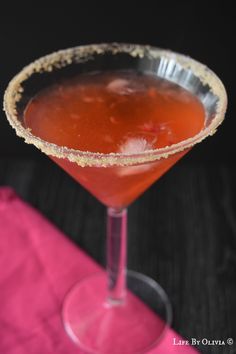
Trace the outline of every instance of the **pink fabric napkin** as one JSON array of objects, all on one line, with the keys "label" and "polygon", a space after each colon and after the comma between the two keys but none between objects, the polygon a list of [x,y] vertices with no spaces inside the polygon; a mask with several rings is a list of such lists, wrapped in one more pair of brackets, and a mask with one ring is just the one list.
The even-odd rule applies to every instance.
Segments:
[{"label": "pink fabric napkin", "polygon": [[[72,285],[80,279],[99,270],[99,266],[71,242],[45,218],[19,198],[12,189],[5,187],[0,189],[0,328],[0,354],[77,354],[82,353],[70,340],[65,333],[62,324],[60,315],[63,298]],[[196,350],[190,346],[173,346],[173,337],[177,341],[182,338],[170,328],[161,343],[149,354],[196,354]]]}]

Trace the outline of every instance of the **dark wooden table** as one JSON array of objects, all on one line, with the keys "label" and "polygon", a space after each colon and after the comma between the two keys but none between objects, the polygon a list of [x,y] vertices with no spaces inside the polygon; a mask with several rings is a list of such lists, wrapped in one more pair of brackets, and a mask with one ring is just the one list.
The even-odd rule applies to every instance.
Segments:
[{"label": "dark wooden table", "polygon": [[[212,166],[196,165],[180,162],[130,207],[129,214],[129,268],[142,272],[159,281],[170,297],[174,311],[173,328],[187,339],[195,339],[224,340],[231,337],[235,341],[234,345],[216,346],[199,346],[201,353],[236,353],[236,168],[232,166],[216,165]],[[0,184],[13,186],[19,195],[43,213],[69,237],[100,264],[105,264],[105,208],[88,193],[54,164],[45,157],[38,161],[28,159],[0,158]]]}]

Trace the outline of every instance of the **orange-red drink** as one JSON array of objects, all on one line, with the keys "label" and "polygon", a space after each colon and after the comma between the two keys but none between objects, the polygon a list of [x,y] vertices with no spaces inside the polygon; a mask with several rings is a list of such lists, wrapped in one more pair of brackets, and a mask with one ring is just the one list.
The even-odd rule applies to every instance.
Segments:
[{"label": "orange-red drink", "polygon": [[[59,82],[42,91],[30,101],[24,112],[24,125],[31,129],[32,133],[46,141],[78,150],[107,154],[111,153],[134,154],[171,145],[196,135],[204,127],[205,115],[203,105],[196,97],[182,88],[165,80],[148,75],[134,72],[127,72],[116,71],[110,72],[83,74],[69,80]],[[186,150],[153,162],[143,163],[133,166],[118,165],[109,167],[93,166],[82,167],[79,163],[73,163],[68,160],[51,157],[55,161],[102,202],[108,206],[120,208],[128,205],[155,181],[181,157],[185,154]]]}]

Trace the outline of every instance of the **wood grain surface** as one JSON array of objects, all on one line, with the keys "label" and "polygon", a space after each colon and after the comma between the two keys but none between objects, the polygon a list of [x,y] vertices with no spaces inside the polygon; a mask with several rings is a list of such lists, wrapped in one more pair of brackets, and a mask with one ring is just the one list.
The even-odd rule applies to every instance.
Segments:
[{"label": "wood grain surface", "polygon": [[[129,258],[128,265],[130,269],[139,271],[155,279],[164,287],[172,302],[174,313],[173,328],[185,338],[225,340],[230,337],[236,342],[236,169],[231,166],[191,164],[180,162],[129,208]],[[40,211],[80,247],[101,264],[105,265],[105,208],[86,191],[49,160],[45,157],[37,161],[27,159],[0,158],[0,185],[11,185],[20,196]],[[206,346],[202,345],[198,347],[201,353],[228,354],[236,353],[236,344],[226,346]]]}]

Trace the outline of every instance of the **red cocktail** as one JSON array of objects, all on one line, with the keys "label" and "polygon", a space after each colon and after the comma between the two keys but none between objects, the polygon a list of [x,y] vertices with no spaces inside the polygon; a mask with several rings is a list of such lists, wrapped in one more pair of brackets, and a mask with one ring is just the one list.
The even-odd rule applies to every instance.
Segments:
[{"label": "red cocktail", "polygon": [[[113,153],[132,154],[173,145],[194,136],[205,126],[205,112],[202,103],[191,93],[175,84],[151,75],[139,74],[135,72],[117,72],[108,72],[84,74],[70,80],[64,81],[47,88],[31,100],[24,112],[24,122],[26,127],[31,129],[31,133],[46,141],[78,150],[108,154]],[[107,168],[95,167],[82,167],[65,159],[52,158],[74,178],[107,206],[119,208],[127,206],[155,181],[187,151],[183,151],[160,161],[133,166],[119,166]]]}]

